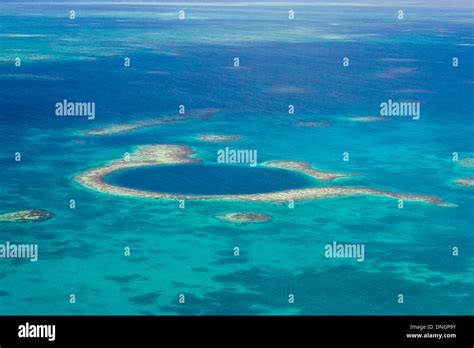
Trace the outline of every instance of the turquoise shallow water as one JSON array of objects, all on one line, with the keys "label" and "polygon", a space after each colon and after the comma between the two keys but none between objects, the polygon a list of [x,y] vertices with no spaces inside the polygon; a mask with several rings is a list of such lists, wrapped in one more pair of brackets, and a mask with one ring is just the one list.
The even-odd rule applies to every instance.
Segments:
[{"label": "turquoise shallow water", "polygon": [[[0,314],[272,314],[353,314],[472,314],[474,286],[473,190],[456,184],[455,179],[474,176],[474,170],[453,161],[453,151],[461,158],[473,157],[473,23],[469,10],[408,6],[404,22],[394,21],[394,7],[351,7],[346,11],[332,7],[298,7],[296,21],[287,21],[287,7],[189,8],[186,22],[176,20],[177,8],[170,6],[147,8],[136,6],[79,6],[76,21],[67,19],[69,6],[17,6],[0,4],[0,130],[2,150],[0,154],[0,213],[28,209],[46,209],[57,216],[42,223],[0,223],[0,242],[39,244],[39,261],[0,259]],[[240,135],[244,138],[227,146],[258,150],[258,161],[281,160],[307,161],[320,170],[362,174],[355,177],[338,179],[323,185],[369,187],[381,190],[438,196],[458,206],[450,208],[409,201],[400,210],[395,199],[368,196],[346,197],[299,202],[291,209],[286,204],[216,201],[188,201],[183,210],[177,201],[131,198],[108,195],[85,189],[72,179],[79,173],[118,158],[144,144],[177,144],[190,146],[206,164],[216,164],[216,151],[225,145],[196,140],[202,134]],[[105,137],[81,136],[81,130],[165,116],[175,112],[182,103],[188,109],[221,108],[225,111],[207,119],[194,119]],[[378,116],[380,103],[389,99],[421,101],[421,119],[393,118],[389,121],[368,123],[351,121],[350,117]],[[55,117],[54,103],[64,100],[96,102],[96,119]],[[365,260],[324,258],[324,246],[333,242],[365,244]],[[240,211],[270,214],[274,219],[262,224],[231,225],[213,216]],[[297,122],[329,122],[330,127],[300,127]],[[342,67],[342,57],[350,57],[350,68]],[[257,185],[244,179],[236,188]],[[123,57],[131,57],[131,67],[123,67]],[[233,68],[234,57],[240,57],[241,68]],[[22,57],[22,67],[13,66],[16,56]],[[21,152],[22,162],[14,162],[14,153]],[[452,67],[452,57],[459,57],[459,67]],[[295,294],[295,304],[288,303],[288,294]],[[404,294],[404,304],[397,303],[397,294]],[[178,302],[179,293],[186,296],[185,305]],[[295,114],[288,115],[289,104],[295,105]],[[459,256],[452,256],[453,247],[459,247]],[[348,151],[350,160],[343,162],[343,153]],[[77,203],[75,209],[70,209],[71,198]],[[73,292],[77,303],[68,303]],[[241,256],[233,256],[236,245]],[[210,179],[206,187],[215,187]]]}]

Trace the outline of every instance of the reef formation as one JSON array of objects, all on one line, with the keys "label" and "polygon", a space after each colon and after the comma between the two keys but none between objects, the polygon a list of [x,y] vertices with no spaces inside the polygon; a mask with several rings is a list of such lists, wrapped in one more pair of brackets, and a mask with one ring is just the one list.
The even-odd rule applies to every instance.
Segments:
[{"label": "reef formation", "polygon": [[86,130],[79,133],[85,135],[103,136],[108,135],[121,134],[140,129],[145,128],[168,124],[173,124],[178,122],[196,118],[205,119],[209,118],[220,112],[225,110],[209,108],[207,109],[198,109],[187,112],[183,114],[179,114],[157,118],[126,123],[112,125],[100,128]]},{"label": "reef formation", "polygon": [[301,127],[326,127],[331,125],[329,123],[319,122],[298,122],[297,125]]},{"label": "reef formation", "polygon": [[242,136],[230,135],[202,135],[197,138],[200,140],[206,142],[226,142],[239,140],[243,138]]},{"label": "reef formation", "polygon": [[222,221],[239,224],[256,223],[260,223],[267,222],[273,218],[269,215],[260,213],[242,212],[233,212],[235,213],[230,213],[219,215],[217,215],[214,217]]},{"label": "reef formation", "polygon": [[23,211],[18,211],[4,214],[0,214],[0,222],[38,222],[47,220],[53,217],[54,215],[53,213],[43,210],[25,210]]},{"label": "reef formation", "polygon": [[459,165],[463,167],[474,167],[474,158],[465,158],[458,161]]},{"label": "reef formation", "polygon": [[[189,147],[177,145],[148,145],[140,147],[132,153],[129,160],[117,160],[101,167],[95,168],[78,175],[74,179],[83,186],[99,192],[116,195],[134,197],[162,199],[187,200],[209,200],[267,202],[283,203],[290,201],[300,201],[349,196],[362,195],[380,196],[404,200],[430,203],[440,206],[456,206],[452,204],[443,202],[439,197],[404,193],[391,192],[368,188],[336,186],[313,187],[301,189],[294,189],[275,192],[248,194],[202,195],[163,193],[139,190],[112,185],[104,181],[105,177],[111,173],[122,169],[153,165],[199,163],[200,159],[188,157],[194,153]],[[325,172],[311,168],[307,162],[287,161],[272,161],[262,164],[266,166],[298,171],[314,177],[320,180],[331,180],[342,177],[357,175],[355,174],[344,174]]]},{"label": "reef formation", "polygon": [[324,181],[329,181],[338,178],[347,177],[358,176],[361,174],[354,174],[350,173],[346,174],[340,173],[328,172],[315,169],[311,167],[310,163],[306,162],[294,161],[271,161],[263,163],[264,166],[277,168],[290,170],[300,172],[319,180]]},{"label": "reef formation", "polygon": [[462,179],[458,179],[455,181],[457,185],[470,187],[474,187],[474,178],[460,178]]},{"label": "reef formation", "polygon": [[363,116],[361,117],[354,117],[350,118],[351,121],[362,122],[380,122],[387,121],[390,119],[386,117],[376,116]]}]

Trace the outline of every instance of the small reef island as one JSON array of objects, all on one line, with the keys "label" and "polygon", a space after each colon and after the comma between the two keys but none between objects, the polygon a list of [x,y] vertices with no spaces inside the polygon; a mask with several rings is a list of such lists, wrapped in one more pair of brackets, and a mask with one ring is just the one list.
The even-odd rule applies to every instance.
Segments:
[{"label": "small reef island", "polygon": [[[218,200],[284,203],[290,201],[300,201],[359,195],[367,195],[387,197],[409,201],[425,202],[440,206],[455,206],[454,204],[446,203],[436,196],[431,196],[383,191],[375,189],[360,187],[330,186],[319,186],[297,189],[292,189],[275,192],[240,194],[217,194],[213,195],[203,194],[179,194],[147,191],[113,185],[104,180],[107,175],[123,169],[170,164],[202,163],[202,160],[189,156],[195,154],[189,147],[177,145],[146,145],[137,148],[130,156],[128,161],[122,159],[113,161],[103,166],[91,169],[78,175],[74,178],[76,182],[89,189],[108,194],[133,197],[181,200]],[[346,174],[326,172],[311,168],[310,163],[294,161],[273,161],[261,164],[264,166],[290,170],[311,176],[319,180],[328,181],[339,178],[353,176],[358,174]]]},{"label": "small reef island", "polygon": [[197,138],[200,140],[206,142],[226,142],[239,140],[243,138],[242,136],[230,135],[202,135]]},{"label": "small reef island", "polygon": [[25,210],[23,211],[18,211],[4,214],[0,214],[0,222],[38,222],[47,220],[53,217],[54,215],[53,213],[43,210]]},{"label": "small reef island", "polygon": [[229,213],[220,215],[216,215],[215,218],[223,221],[237,224],[260,223],[266,222],[272,219],[270,215],[259,213],[234,212],[236,213]]},{"label": "small reef island", "polygon": [[329,123],[321,122],[306,122],[300,121],[302,122],[297,122],[296,125],[300,127],[327,127],[331,125]]},{"label": "small reef island", "polygon": [[459,165],[463,167],[470,167],[468,168],[474,167],[474,158],[466,158],[459,160]]},{"label": "small reef island", "polygon": [[197,109],[182,114],[178,114],[157,118],[126,123],[117,124],[95,129],[91,129],[80,132],[81,135],[86,135],[103,136],[128,133],[135,130],[169,124],[173,124],[182,121],[199,118],[200,119],[207,119],[224,110],[220,109],[206,108],[208,109]]},{"label": "small reef island", "polygon": [[[474,187],[474,178],[472,177],[467,177],[465,178],[460,178],[456,180],[455,179],[455,184],[459,185],[460,186],[470,187]],[[458,162],[461,167],[471,168],[474,167],[474,158],[470,157],[471,158],[466,158],[462,159]]]},{"label": "small reef island", "polygon": [[382,122],[387,121],[390,119],[386,117],[376,116],[362,116],[360,117],[355,117],[349,118],[349,120],[357,122]]},{"label": "small reef island", "polygon": [[463,179],[458,179],[455,181],[457,185],[469,187],[474,187],[474,178],[461,178]]}]

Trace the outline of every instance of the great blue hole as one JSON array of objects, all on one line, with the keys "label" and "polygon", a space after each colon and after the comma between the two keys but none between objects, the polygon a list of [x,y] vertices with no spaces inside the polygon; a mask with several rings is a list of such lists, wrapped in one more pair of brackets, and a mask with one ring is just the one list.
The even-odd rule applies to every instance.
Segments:
[{"label": "great blue hole", "polygon": [[303,188],[314,187],[317,182],[306,175],[288,170],[258,166],[254,167],[237,165],[226,165],[187,164],[183,165],[168,165],[148,166],[119,170],[108,175],[105,179],[107,183],[117,186],[145,191],[175,194],[206,195],[218,195],[264,193]]}]

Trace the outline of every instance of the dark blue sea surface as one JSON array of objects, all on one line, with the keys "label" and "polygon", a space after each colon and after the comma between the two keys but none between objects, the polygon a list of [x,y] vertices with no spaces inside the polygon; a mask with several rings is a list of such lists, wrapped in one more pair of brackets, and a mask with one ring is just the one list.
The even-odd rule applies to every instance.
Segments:
[{"label": "dark blue sea surface", "polygon": [[304,175],[286,170],[257,167],[253,168],[248,165],[162,165],[136,168],[114,172],[105,178],[106,182],[119,186],[147,191],[158,192],[200,195],[213,194],[244,194],[273,192],[291,189],[297,189],[315,186],[314,181]]}]

